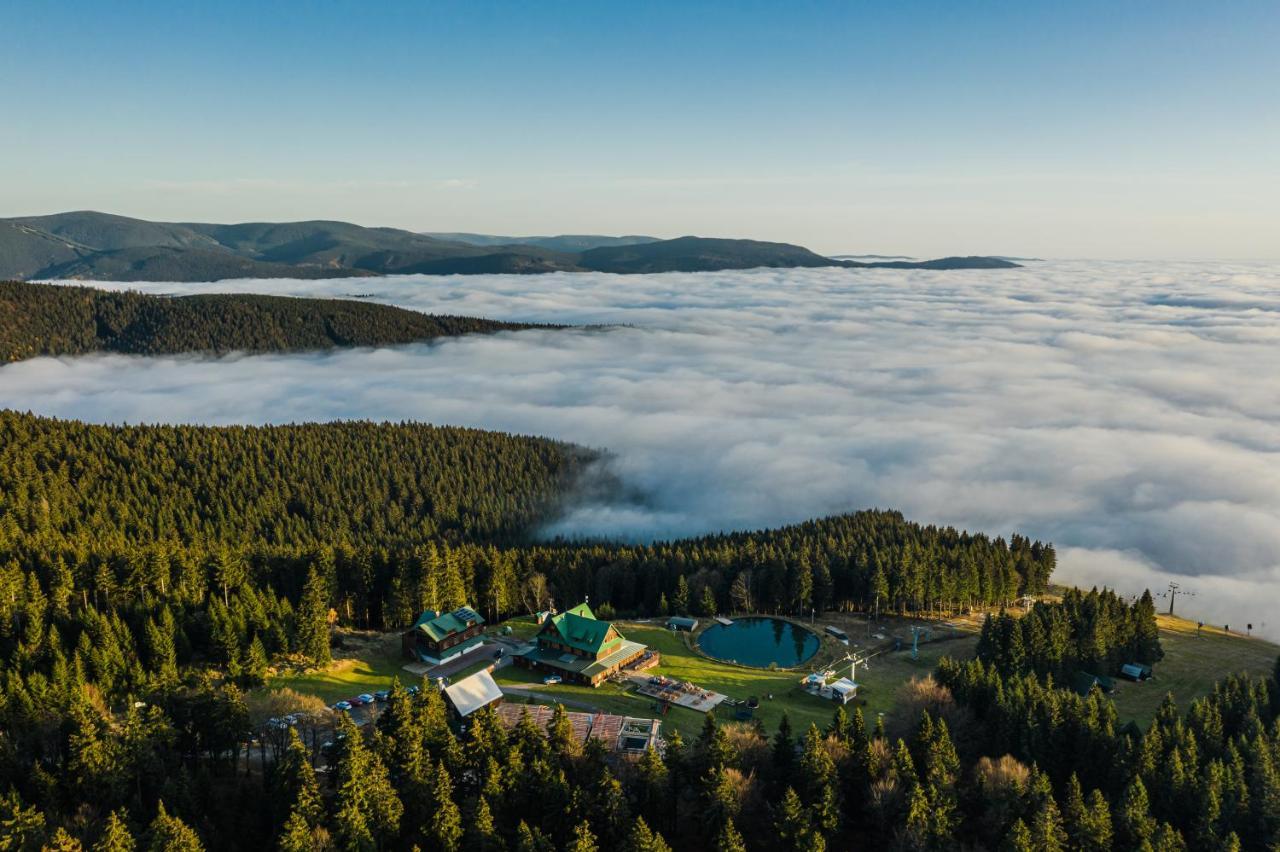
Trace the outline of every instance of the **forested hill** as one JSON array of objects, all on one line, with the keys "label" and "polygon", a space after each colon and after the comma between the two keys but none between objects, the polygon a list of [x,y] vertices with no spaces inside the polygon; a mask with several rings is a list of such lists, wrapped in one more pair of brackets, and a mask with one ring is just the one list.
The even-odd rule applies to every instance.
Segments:
[{"label": "forested hill", "polygon": [[202,295],[171,297],[24,282],[0,282],[0,361],[14,361],[45,355],[78,355],[99,352],[154,355],[196,352],[274,352],[315,350],[349,346],[385,346],[465,334],[525,329],[528,325],[465,317],[428,315],[395,307],[350,300],[312,299],[255,295]]},{"label": "forested hill", "polygon": [[514,611],[548,591],[557,601],[584,597],[631,612],[761,610],[797,613],[830,608],[937,612],[1007,602],[1044,588],[1055,564],[1053,547],[1015,536],[1008,541],[912,523],[896,512],[858,512],[764,532],[725,534],[650,545],[535,543],[531,535],[572,501],[594,455],[571,445],[498,433],[412,424],[335,423],[268,427],[102,426],[0,411],[0,565],[9,559],[43,573],[58,558],[76,574],[92,578],[99,595],[136,585],[141,575],[203,573],[230,550],[248,577],[294,594],[317,559],[328,568],[334,599],[356,627],[401,627],[425,607],[480,602],[495,616]]},{"label": "forested hill", "polygon": [[530,528],[551,516],[592,455],[569,444],[485,431],[414,424],[354,422],[256,427],[152,426],[103,426],[0,411],[0,562],[6,553],[102,553],[120,559],[151,543],[202,554],[226,545],[256,553],[324,547],[393,548],[431,540],[489,542],[522,540]]}]

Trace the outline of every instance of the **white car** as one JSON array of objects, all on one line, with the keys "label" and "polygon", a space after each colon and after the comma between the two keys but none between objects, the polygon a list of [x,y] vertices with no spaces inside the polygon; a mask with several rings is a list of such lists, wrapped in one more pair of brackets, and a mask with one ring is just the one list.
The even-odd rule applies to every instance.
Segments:
[{"label": "white car", "polygon": [[562,678],[560,675],[552,674],[544,677],[543,682],[544,684],[551,685],[562,683]]}]

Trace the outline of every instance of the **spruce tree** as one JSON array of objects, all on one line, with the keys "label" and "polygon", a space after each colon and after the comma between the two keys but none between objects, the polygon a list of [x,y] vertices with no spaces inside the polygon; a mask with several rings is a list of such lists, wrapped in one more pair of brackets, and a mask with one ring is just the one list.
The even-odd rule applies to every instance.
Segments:
[{"label": "spruce tree", "polygon": [[715,848],[716,852],[746,852],[746,847],[744,839],[735,826],[732,819],[725,823],[718,836]]},{"label": "spruce tree", "polygon": [[295,810],[286,821],[280,833],[277,844],[280,852],[309,852],[316,848],[311,826],[299,811]]},{"label": "spruce tree", "polygon": [[59,827],[41,849],[41,852],[83,852],[84,848],[80,840],[71,835],[65,828]]},{"label": "spruce tree", "polygon": [[518,825],[515,852],[557,852],[555,845],[538,828],[529,826],[523,818]]},{"label": "spruce tree", "polygon": [[1117,840],[1123,844],[1125,848],[1138,848],[1150,841],[1156,828],[1155,822],[1151,816],[1146,789],[1140,778],[1135,777],[1124,791],[1116,816],[1115,825],[1115,833]]},{"label": "spruce tree", "polygon": [[785,791],[780,801],[775,807],[773,825],[778,842],[778,848],[798,852],[809,848],[814,839],[808,814],[795,790],[789,786]]},{"label": "spruce tree", "polygon": [[457,852],[461,847],[464,832],[460,810],[454,800],[452,780],[444,763],[437,763],[432,791],[432,809],[429,832],[440,852]]},{"label": "spruce tree", "polygon": [[167,813],[163,802],[159,802],[157,813],[148,830],[147,852],[202,852],[203,847],[197,834],[180,819]]},{"label": "spruce tree", "polygon": [[850,740],[852,732],[852,724],[849,716],[843,705],[838,705],[834,711],[832,721],[826,731],[843,743],[848,744]]},{"label": "spruce tree", "polygon": [[687,616],[690,611],[690,604],[689,597],[690,593],[687,581],[682,573],[678,576],[676,590],[671,601],[671,607],[674,612],[678,614]]},{"label": "spruce tree", "polygon": [[1081,824],[1080,835],[1076,842],[1081,852],[1103,852],[1112,848],[1113,838],[1112,815],[1106,799],[1099,790],[1095,789],[1090,792],[1085,817]]},{"label": "spruce tree", "polygon": [[134,839],[127,826],[124,811],[112,811],[108,816],[102,832],[92,848],[92,852],[134,852],[136,845]]},{"label": "spruce tree", "polygon": [[660,835],[652,831],[642,817],[637,817],[634,821],[626,842],[623,848],[626,852],[671,852],[670,848]]},{"label": "spruce tree", "polygon": [[251,641],[247,653],[243,673],[244,681],[247,686],[260,686],[265,683],[270,664],[266,650],[260,638],[256,634]]},{"label": "spruce tree", "polygon": [[506,847],[497,831],[491,809],[485,797],[481,796],[478,800],[471,820],[466,830],[466,848],[478,852],[500,852]]},{"label": "spruce tree", "polygon": [[666,809],[668,797],[668,769],[655,749],[647,748],[636,763],[633,789],[639,814],[638,818],[642,820],[647,817],[659,826],[665,823]]},{"label": "spruce tree", "polygon": [[441,578],[438,584],[441,608],[446,611],[450,611],[467,604],[467,592],[460,569],[458,552],[455,548],[445,547],[444,553]]},{"label": "spruce tree", "polygon": [[391,784],[388,771],[378,756],[370,751],[363,741],[361,732],[346,713],[339,717],[338,735],[343,749],[335,772],[338,788],[335,804],[334,827],[337,840],[345,849],[362,850],[374,849],[397,833],[404,807]]},{"label": "spruce tree", "polygon": [[780,788],[790,783],[790,774],[795,761],[795,747],[789,715],[784,708],[783,714],[773,740],[773,747],[772,751],[774,775],[772,781]]},{"label": "spruce tree", "polygon": [[1025,822],[1019,818],[1013,824],[1007,833],[1001,845],[1001,852],[1038,852],[1030,831]]},{"label": "spruce tree", "polygon": [[1058,808],[1053,798],[1049,796],[1043,803],[1039,810],[1035,815],[1030,828],[1034,844],[1039,852],[1059,852],[1067,848],[1067,837],[1062,825],[1062,819]]},{"label": "spruce tree", "polygon": [[[1155,832],[1147,848],[1155,852],[1186,852],[1187,845],[1182,836],[1173,826],[1164,821]],[[1214,844],[1219,847],[1225,852],[1234,848],[1234,852],[1239,852],[1240,848],[1238,838],[1233,848],[1229,840],[1235,837],[1234,832],[1223,844]]]},{"label": "spruce tree", "polygon": [[320,667],[328,665],[332,659],[330,651],[328,617],[328,592],[327,583],[313,565],[304,588],[302,600],[297,611],[297,649],[315,666]]},{"label": "spruce tree", "polygon": [[278,820],[286,815],[301,817],[310,829],[320,825],[324,812],[319,785],[306,748],[298,734],[296,728],[289,727],[288,740],[283,756],[272,773],[270,790]]},{"label": "spruce tree", "polygon": [[584,820],[575,827],[573,839],[567,848],[567,852],[599,852],[595,836],[592,832],[588,821]]},{"label": "spruce tree", "polygon": [[840,812],[836,782],[836,767],[826,747],[826,743],[815,725],[811,724],[806,733],[797,778],[803,791],[802,800],[810,812],[813,823],[818,830],[829,835],[835,832],[839,826]]}]

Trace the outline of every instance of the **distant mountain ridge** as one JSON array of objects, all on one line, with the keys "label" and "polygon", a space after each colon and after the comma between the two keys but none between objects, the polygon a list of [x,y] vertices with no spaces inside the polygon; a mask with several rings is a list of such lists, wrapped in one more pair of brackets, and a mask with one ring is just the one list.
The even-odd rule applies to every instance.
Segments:
[{"label": "distant mountain ridge", "polygon": [[563,252],[581,252],[601,247],[624,246],[655,242],[660,242],[659,238],[641,235],[608,236],[600,235],[580,235],[568,234],[552,236],[540,236],[518,237],[481,234],[462,232],[426,232],[424,235],[432,238],[478,246],[528,245]]},{"label": "distant mountain ridge", "polygon": [[505,237],[473,234],[425,235],[394,228],[362,226],[338,221],[267,222],[231,224],[154,222],[90,211],[0,219],[0,279],[162,280],[197,282],[236,278],[310,278],[418,274],[525,274],[590,271],[624,274],[831,266],[941,269],[1014,267],[1019,264],[992,257],[945,258],[931,261],[860,262],[824,257],[802,247],[784,243],[688,236],[667,240],[641,236],[568,235],[520,238],[528,242],[507,243]]}]

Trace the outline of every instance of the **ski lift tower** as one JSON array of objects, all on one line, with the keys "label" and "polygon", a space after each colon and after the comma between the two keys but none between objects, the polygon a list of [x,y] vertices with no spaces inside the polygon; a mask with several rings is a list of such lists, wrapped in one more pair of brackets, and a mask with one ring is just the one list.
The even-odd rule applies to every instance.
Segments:
[{"label": "ski lift tower", "polygon": [[1184,596],[1195,596],[1194,592],[1183,589],[1179,583],[1171,581],[1168,585],[1168,591],[1161,596],[1167,596],[1169,599],[1169,604],[1168,615],[1174,615],[1174,606],[1176,601],[1176,597],[1180,594]]},{"label": "ski lift tower", "polygon": [[869,660],[875,654],[868,652],[850,652],[836,662],[849,662],[851,667],[849,679],[856,683],[856,669],[859,664],[869,668]]},{"label": "ski lift tower", "polygon": [[918,644],[920,635],[923,634],[927,642],[931,635],[931,629],[914,626],[911,628],[913,637],[912,650],[912,657],[913,661],[918,661]]}]

